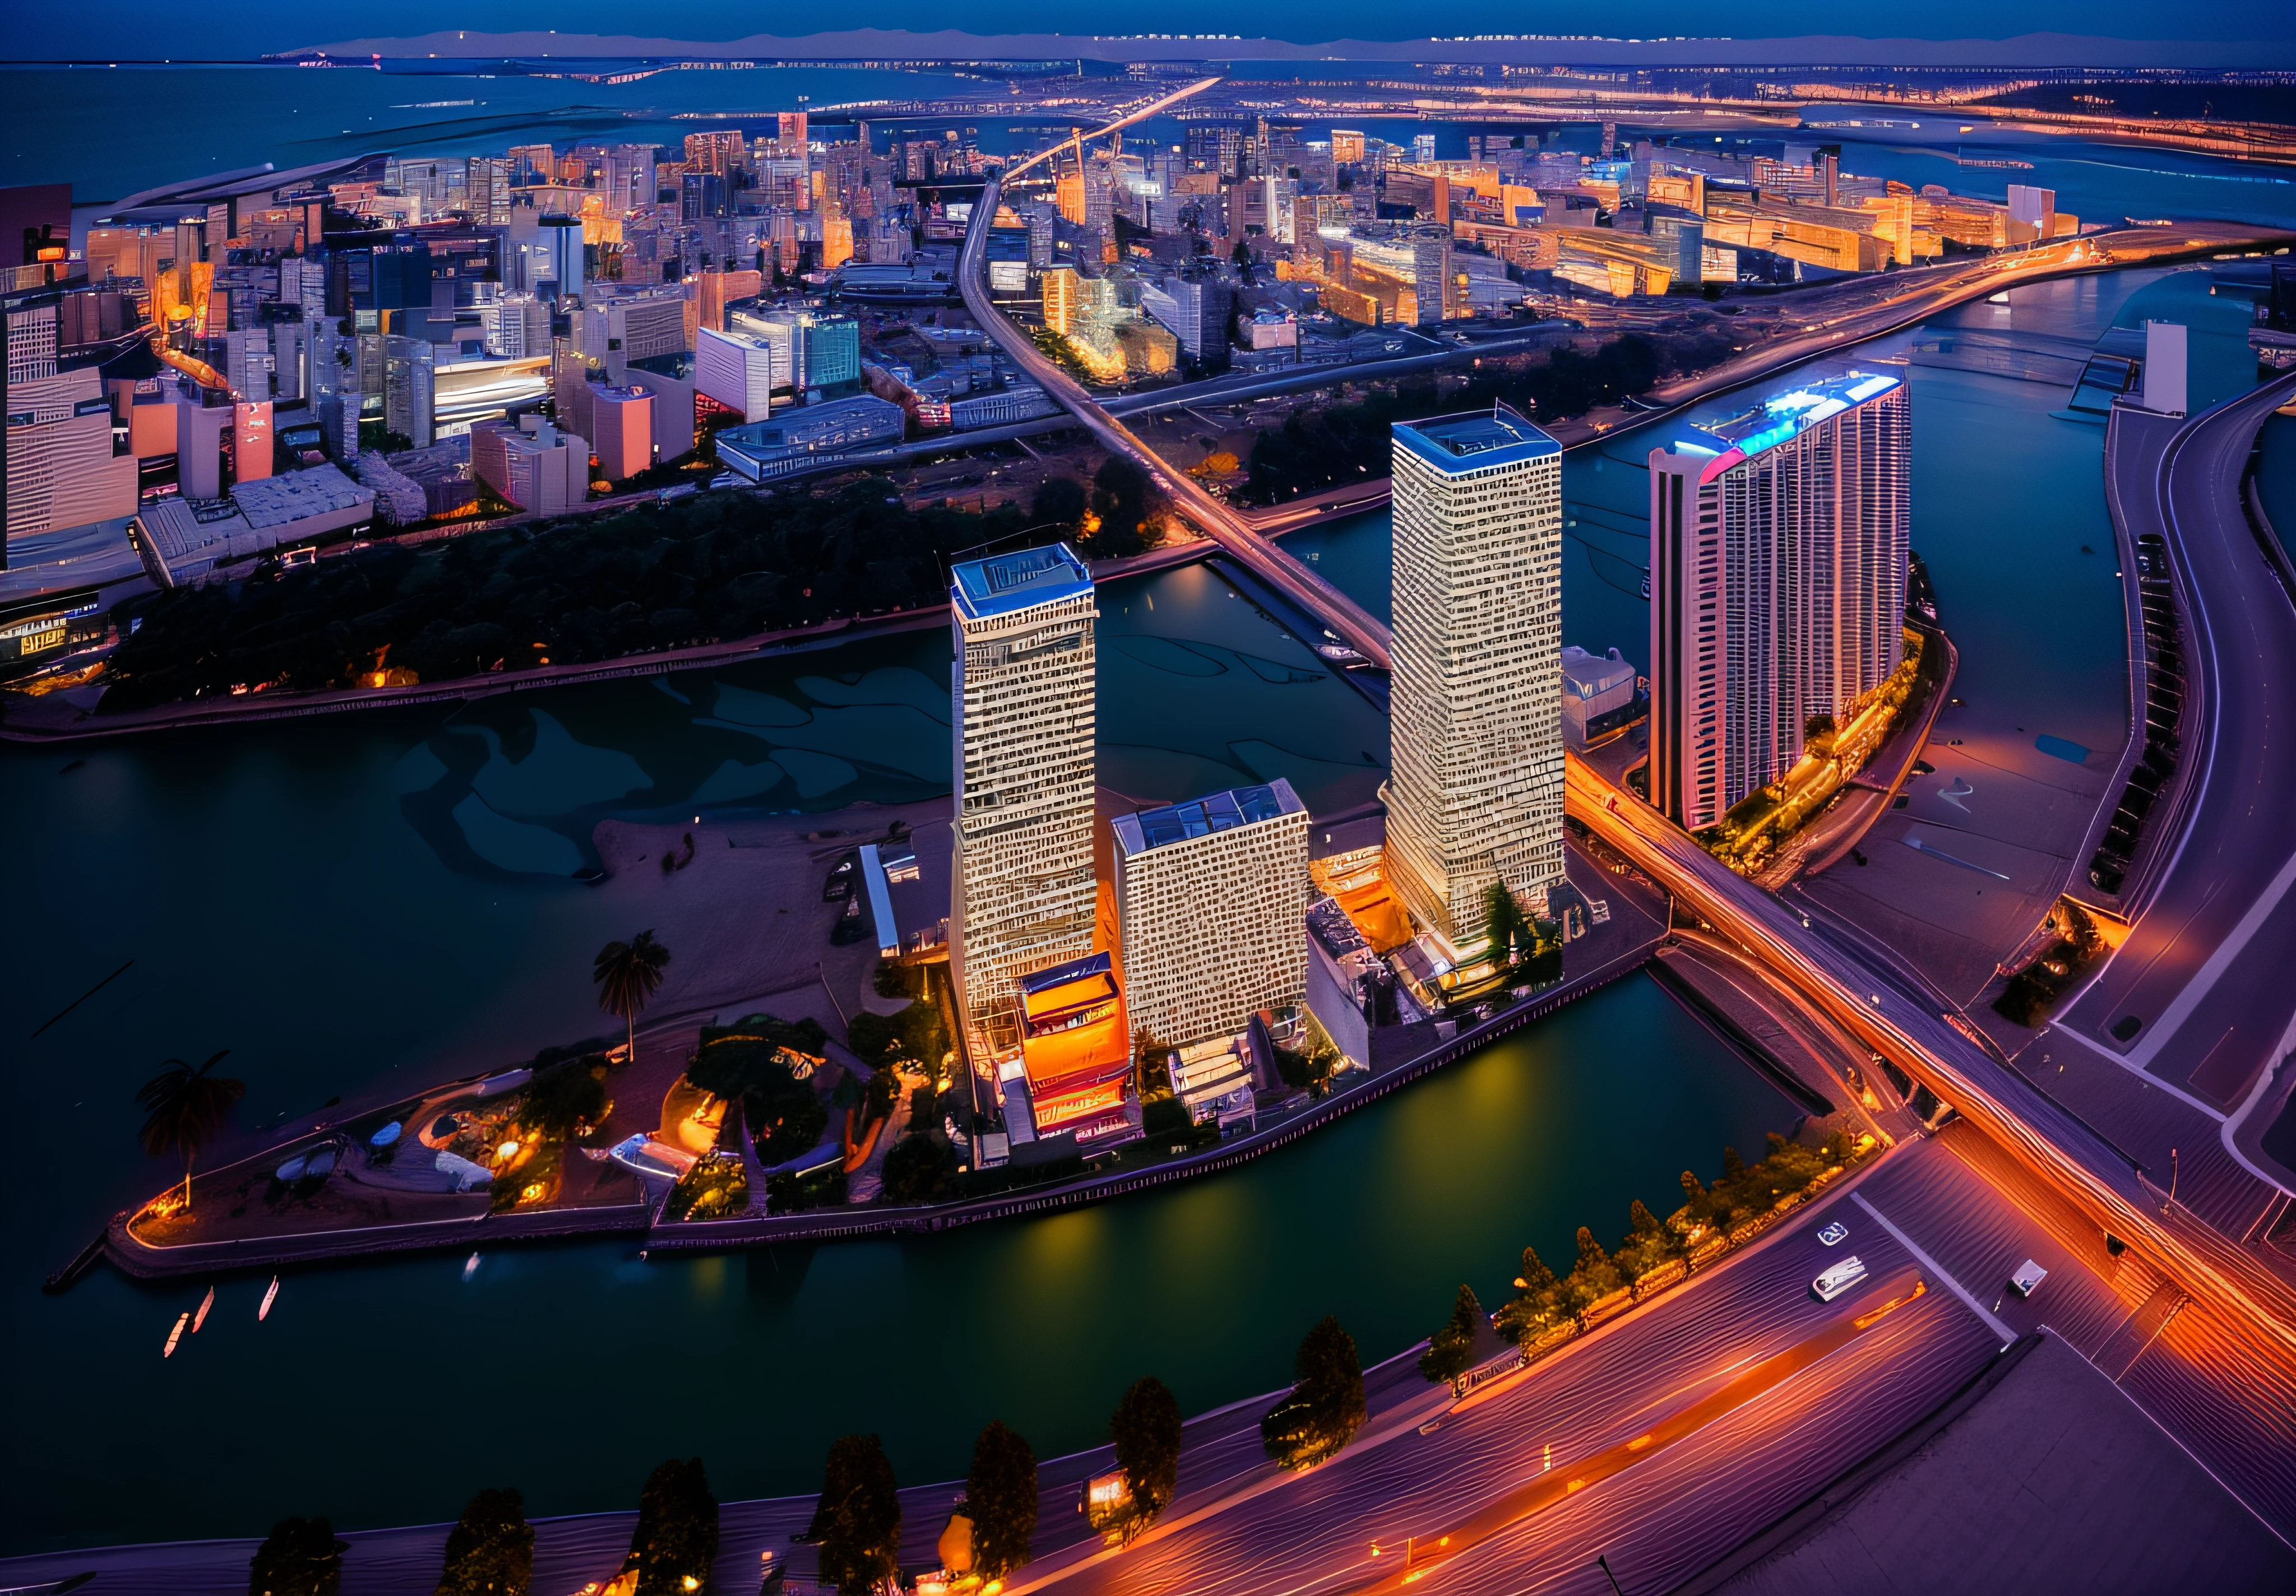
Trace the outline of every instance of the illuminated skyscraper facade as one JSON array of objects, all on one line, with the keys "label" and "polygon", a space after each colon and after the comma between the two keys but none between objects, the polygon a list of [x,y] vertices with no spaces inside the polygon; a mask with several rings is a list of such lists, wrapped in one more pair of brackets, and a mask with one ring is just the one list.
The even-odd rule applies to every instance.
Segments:
[{"label": "illuminated skyscraper facade", "polygon": [[1480,937],[1488,886],[1501,880],[1535,913],[1545,913],[1546,890],[1562,880],[1562,752],[1560,690],[1561,446],[1547,434],[1503,405],[1491,410],[1394,427],[1392,772],[1387,788],[1386,875],[1414,919],[1458,948]]},{"label": "illuminated skyscraper facade", "polygon": [[1892,376],[1853,372],[1776,397],[1740,415],[1692,429],[1684,438],[1651,454],[1651,801],[1692,831],[1718,823],[1732,806],[1784,774],[1801,756],[1809,721],[1823,715],[1839,724],[1899,666],[1909,544],[1910,409],[1904,382]]},{"label": "illuminated skyscraper facade", "polygon": [[1018,978],[1092,953],[1096,894],[1093,847],[1095,762],[1095,593],[1087,567],[1065,544],[957,565],[952,571],[955,741],[955,912],[952,916],[952,972],[975,1037],[993,1051],[1018,1043]]}]

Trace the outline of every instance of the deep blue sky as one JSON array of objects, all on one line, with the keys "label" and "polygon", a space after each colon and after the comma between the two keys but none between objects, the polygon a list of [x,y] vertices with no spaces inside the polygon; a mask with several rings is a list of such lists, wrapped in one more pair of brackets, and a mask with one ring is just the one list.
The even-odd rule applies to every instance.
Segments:
[{"label": "deep blue sky", "polygon": [[1068,29],[1231,33],[1311,41],[1349,37],[1374,39],[1500,31],[1646,37],[1669,35],[1770,37],[1834,31],[1867,37],[1993,37],[2049,31],[2134,38],[2253,40],[2296,38],[2296,6],[2279,0],[2214,0],[2203,4],[2164,5],[2154,0],[1906,0],[1854,7],[1767,4],[1719,6],[1708,0],[1624,0],[1624,4],[1562,5],[1508,0],[1442,0],[1434,5],[1402,6],[1390,0],[1158,0],[1079,5],[1073,0],[880,0],[868,7],[772,9],[723,0],[357,0],[314,7],[183,4],[182,0],[115,0],[94,10],[20,0],[0,6],[0,54],[12,59],[87,57],[111,49],[139,54],[241,55],[354,37],[400,37],[447,29],[537,29],[719,40],[766,30],[795,33],[842,25],[995,32]]}]

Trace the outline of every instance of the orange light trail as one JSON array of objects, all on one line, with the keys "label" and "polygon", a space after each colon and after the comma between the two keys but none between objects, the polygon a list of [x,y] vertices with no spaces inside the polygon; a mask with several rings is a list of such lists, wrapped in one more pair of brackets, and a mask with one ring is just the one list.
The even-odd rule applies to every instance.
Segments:
[{"label": "orange light trail", "polygon": [[1911,1289],[1862,1312],[1843,1314],[1824,1330],[1747,1368],[1711,1395],[1683,1409],[1633,1438],[1590,1455],[1558,1479],[1546,1473],[1500,1497],[1423,1548],[1414,1542],[1403,1568],[1365,1588],[1367,1593],[1404,1590],[1474,1546],[1581,1491],[1652,1457],[1761,1396],[1846,1346],[1885,1316],[1926,1294],[1926,1283],[1916,1278]]}]

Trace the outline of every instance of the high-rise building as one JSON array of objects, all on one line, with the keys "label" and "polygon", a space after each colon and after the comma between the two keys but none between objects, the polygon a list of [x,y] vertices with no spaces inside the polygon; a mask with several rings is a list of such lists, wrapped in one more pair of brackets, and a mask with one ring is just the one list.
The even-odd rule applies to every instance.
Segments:
[{"label": "high-rise building", "polygon": [[1900,664],[1909,537],[1910,408],[1901,380],[1855,372],[1773,398],[1738,415],[1691,429],[1680,441],[1652,453],[1650,798],[1656,807],[1692,831],[1716,823],[1736,803],[1784,775],[1801,756],[1809,720],[1822,715],[1839,724]]},{"label": "high-rise building", "polygon": [[957,565],[952,571],[956,807],[951,950],[953,970],[971,1030],[992,1051],[1018,1043],[1017,981],[1029,971],[1087,955],[1093,947],[1096,894],[1093,847],[1095,757],[1095,593],[1088,569],[1068,545],[1058,544]]},{"label": "high-rise building", "polygon": [[585,234],[579,217],[549,214],[537,219],[537,227],[540,258],[529,268],[532,278],[529,285],[537,295],[561,300],[580,298],[586,278]]},{"label": "high-rise building", "polygon": [[727,178],[748,165],[747,145],[740,130],[736,130],[689,134],[684,139],[685,164],[689,173],[706,173]]},{"label": "high-rise building", "polygon": [[1086,280],[1072,267],[1062,266],[1047,269],[1041,276],[1042,310],[1045,327],[1054,332],[1065,334],[1075,330],[1076,318],[1086,304]]},{"label": "high-rise building", "polygon": [[1232,300],[1226,283],[1218,279],[1175,279],[1162,285],[1148,284],[1142,288],[1141,308],[1171,331],[1186,356],[1201,366],[1215,370],[1226,368],[1228,354],[1227,325]]},{"label": "high-rise building", "polygon": [[1387,788],[1386,876],[1415,921],[1456,950],[1480,938],[1489,886],[1500,880],[1535,913],[1543,913],[1548,889],[1562,880],[1563,764],[1560,696],[1561,447],[1550,436],[1503,404],[1493,409],[1393,427],[1394,487],[1392,771]]},{"label": "high-rise building", "polygon": [[5,533],[11,536],[72,527],[132,513],[137,503],[137,462],[133,454],[114,454],[111,410],[98,367],[91,364],[8,381],[5,446]]},{"label": "high-rise building", "polygon": [[1432,163],[1436,159],[1436,136],[1432,134],[1421,134],[1414,136],[1412,143],[1412,159],[1414,163],[1423,165]]},{"label": "high-rise building", "polygon": [[551,350],[551,317],[548,306],[529,293],[504,294],[492,305],[480,307],[480,320],[489,354],[506,358],[535,358],[547,356]]},{"label": "high-rise building", "polygon": [[551,184],[555,178],[556,159],[553,147],[547,143],[510,147],[507,155],[510,181],[520,187]]},{"label": "high-rise building", "polygon": [[1239,1032],[1257,1010],[1299,1003],[1304,997],[1307,969],[1308,812],[1286,780],[1244,788],[1116,818],[1113,861],[1125,991],[1132,1022],[1173,1047]]},{"label": "high-rise building", "polygon": [[234,406],[233,435],[234,477],[236,482],[254,481],[272,476],[275,453],[274,405],[267,398],[259,402],[241,402]]},{"label": "high-rise building", "polygon": [[722,406],[741,412],[746,422],[765,421],[771,414],[772,395],[776,386],[786,388],[789,381],[788,351],[767,336],[747,331],[722,331],[702,327],[697,334],[695,376],[697,390]]},{"label": "high-rise building", "polygon": [[480,422],[471,428],[472,470],[503,500],[521,509],[541,514],[559,513],[581,503],[587,495],[589,447],[584,438],[564,433],[549,422],[531,416],[517,426],[499,421]]},{"label": "high-rise building", "polygon": [[620,382],[629,363],[680,352],[687,348],[685,334],[685,296],[674,289],[665,291],[608,298],[594,294],[571,319],[574,348],[594,369],[603,371],[609,381]]},{"label": "high-rise building", "polygon": [[436,347],[427,339],[389,335],[384,340],[383,414],[386,433],[407,438],[405,448],[428,448],[434,441]]},{"label": "high-rise building", "polygon": [[466,208],[473,224],[484,226],[504,226],[508,223],[512,175],[510,160],[501,157],[472,157],[468,162]]},{"label": "high-rise building", "polygon": [[618,483],[650,468],[653,462],[653,397],[649,393],[625,387],[594,387],[589,395],[593,432],[593,449],[598,459],[600,476]]}]

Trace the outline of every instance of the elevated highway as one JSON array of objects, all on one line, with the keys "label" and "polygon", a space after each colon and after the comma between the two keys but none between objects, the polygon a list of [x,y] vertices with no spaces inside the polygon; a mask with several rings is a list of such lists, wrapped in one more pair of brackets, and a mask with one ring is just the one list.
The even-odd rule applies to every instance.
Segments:
[{"label": "elevated highway", "polygon": [[1979,1042],[1942,996],[1917,983],[1904,968],[1806,918],[1765,889],[1734,874],[1636,796],[1615,786],[1573,753],[1566,765],[1566,810],[1705,922],[1800,989],[1854,1037],[1931,1090],[2046,1182],[2071,1199],[2109,1233],[2133,1247],[2192,1295],[2221,1305],[2242,1322],[2257,1346],[2296,1374],[2296,1292],[2253,1257],[2209,1227],[2162,1202],[2122,1153],[2076,1117],[2034,1088]]},{"label": "elevated highway", "polygon": [[[986,237],[1001,193],[1002,179],[988,184],[973,213],[960,264],[960,285],[969,312],[1021,367],[1087,430],[1105,450],[1133,461],[1179,509],[1228,555],[1282,595],[1320,620],[1332,637],[1381,671],[1392,670],[1390,629],[1349,597],[1262,536],[1241,515],[1183,473],[1171,471],[1150,447],[1036,347],[1032,340],[997,308],[988,293],[985,271]],[[1099,131],[1106,133],[1198,91],[1218,79],[1206,79]],[[1054,151],[1046,151],[1006,174],[1009,178]]]}]

